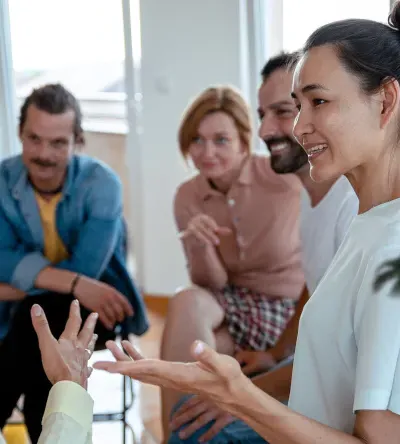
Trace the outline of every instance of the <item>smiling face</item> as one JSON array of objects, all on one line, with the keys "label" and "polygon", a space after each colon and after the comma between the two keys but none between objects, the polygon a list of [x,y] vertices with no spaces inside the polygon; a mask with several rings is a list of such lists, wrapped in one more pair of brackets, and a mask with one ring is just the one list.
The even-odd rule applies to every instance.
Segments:
[{"label": "smiling face", "polygon": [[239,168],[247,153],[233,118],[224,112],[216,111],[205,116],[201,121],[197,131],[197,135],[193,140],[189,147],[189,154],[194,164],[201,174],[212,180],[223,179],[228,177]]},{"label": "smiling face", "polygon": [[296,119],[294,130],[294,135],[306,150],[311,168],[311,176],[315,181],[332,180],[343,174],[354,172],[359,167],[378,159],[385,144],[385,94],[378,92],[367,96],[361,89],[359,79],[348,72],[338,58],[336,52],[332,46],[326,45],[312,48],[303,56],[295,70],[293,86],[294,97],[300,111]]},{"label": "smiling face", "polygon": [[303,149],[294,138],[293,133],[294,120],[297,114],[297,110],[291,94],[293,76],[293,72],[283,68],[279,68],[270,74],[260,87],[258,94],[259,107],[258,112],[260,120],[259,136],[265,143],[271,155],[271,166],[274,171],[279,174],[292,173],[296,172],[307,164],[307,156]]}]

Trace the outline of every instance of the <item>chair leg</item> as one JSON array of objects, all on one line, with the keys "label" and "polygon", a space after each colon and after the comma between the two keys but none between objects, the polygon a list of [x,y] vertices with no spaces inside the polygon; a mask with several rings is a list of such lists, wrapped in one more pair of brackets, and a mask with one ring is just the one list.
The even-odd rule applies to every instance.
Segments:
[{"label": "chair leg", "polygon": [[123,413],[122,417],[123,433],[123,444],[126,444],[126,411],[127,407],[126,398],[126,376],[123,376]]}]

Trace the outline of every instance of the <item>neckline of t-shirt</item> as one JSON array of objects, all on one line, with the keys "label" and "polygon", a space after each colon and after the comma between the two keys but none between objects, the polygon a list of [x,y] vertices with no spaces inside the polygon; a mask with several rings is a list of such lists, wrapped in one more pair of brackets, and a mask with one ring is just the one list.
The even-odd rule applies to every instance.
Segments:
[{"label": "neckline of t-shirt", "polygon": [[368,217],[377,215],[388,208],[391,207],[399,206],[399,212],[400,210],[400,198],[397,198],[392,200],[375,206],[363,213],[356,216],[356,219],[363,219],[368,218]]}]

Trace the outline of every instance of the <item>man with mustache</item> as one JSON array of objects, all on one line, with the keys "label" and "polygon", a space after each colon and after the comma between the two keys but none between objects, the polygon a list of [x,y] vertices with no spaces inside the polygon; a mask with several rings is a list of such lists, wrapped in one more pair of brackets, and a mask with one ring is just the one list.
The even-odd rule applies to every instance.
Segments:
[{"label": "man with mustache", "polygon": [[[125,332],[141,335],[147,330],[148,325],[143,302],[126,268],[126,234],[123,216],[121,183],[115,173],[105,165],[87,156],[77,155],[76,150],[84,144],[81,110],[75,97],[60,84],[46,85],[33,91],[20,108],[19,134],[22,145],[22,154],[4,160],[0,165],[0,339],[0,429],[4,426],[20,396],[24,394],[24,417],[32,443],[37,443],[41,430],[41,423],[51,385],[44,372],[37,340],[30,318],[30,308],[37,302],[46,313],[54,337],[60,336],[67,320],[71,301],[76,298],[81,304],[81,315],[85,320],[91,312],[97,312],[99,316],[96,332],[102,342],[115,336],[115,328],[123,325]],[[24,371],[25,363],[29,363],[29,372]]]},{"label": "man with mustache", "polygon": [[[262,81],[258,94],[259,104],[258,112],[260,120],[259,136],[264,141],[271,156],[271,165],[276,174],[296,174],[302,182],[304,189],[301,205],[301,236],[303,255],[303,262],[306,284],[296,307],[296,311],[276,345],[266,352],[242,351],[235,356],[242,365],[243,372],[253,379],[254,384],[280,401],[286,402],[289,395],[292,371],[291,357],[294,351],[300,317],[304,306],[328,267],[341,243],[352,220],[358,211],[358,199],[346,178],[341,177],[331,182],[318,183],[311,180],[309,169],[308,156],[292,134],[294,122],[298,112],[291,96],[293,67],[297,59],[297,54],[283,53],[268,60],[261,73]],[[263,439],[245,424],[217,408],[209,402],[194,396],[189,399],[183,398],[177,407],[172,418],[171,426],[174,431],[169,441],[170,444],[203,442],[216,443],[266,443]],[[260,374],[272,369],[269,373]]]}]

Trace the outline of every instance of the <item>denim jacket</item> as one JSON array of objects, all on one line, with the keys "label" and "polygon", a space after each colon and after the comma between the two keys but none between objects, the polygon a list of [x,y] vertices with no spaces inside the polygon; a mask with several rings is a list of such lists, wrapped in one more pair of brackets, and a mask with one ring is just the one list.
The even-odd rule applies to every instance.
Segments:
[{"label": "denim jacket", "polygon": [[[56,209],[56,223],[58,232],[70,255],[68,259],[52,265],[57,268],[73,271],[109,284],[126,296],[132,305],[135,313],[133,317],[126,319],[124,326],[126,332],[141,335],[148,329],[148,322],[143,301],[126,268],[125,256],[126,234],[122,210],[122,186],[116,174],[104,164],[87,156],[76,155],[71,159],[62,193],[62,197]],[[35,280],[40,271],[51,264],[43,254],[44,239],[40,215],[33,189],[27,177],[27,171],[22,161],[22,157],[18,155],[4,160],[0,165],[0,282],[9,284],[31,295],[36,295],[44,292],[33,287]],[[0,340],[6,334],[11,313],[16,303],[10,302],[0,302]]]}]

